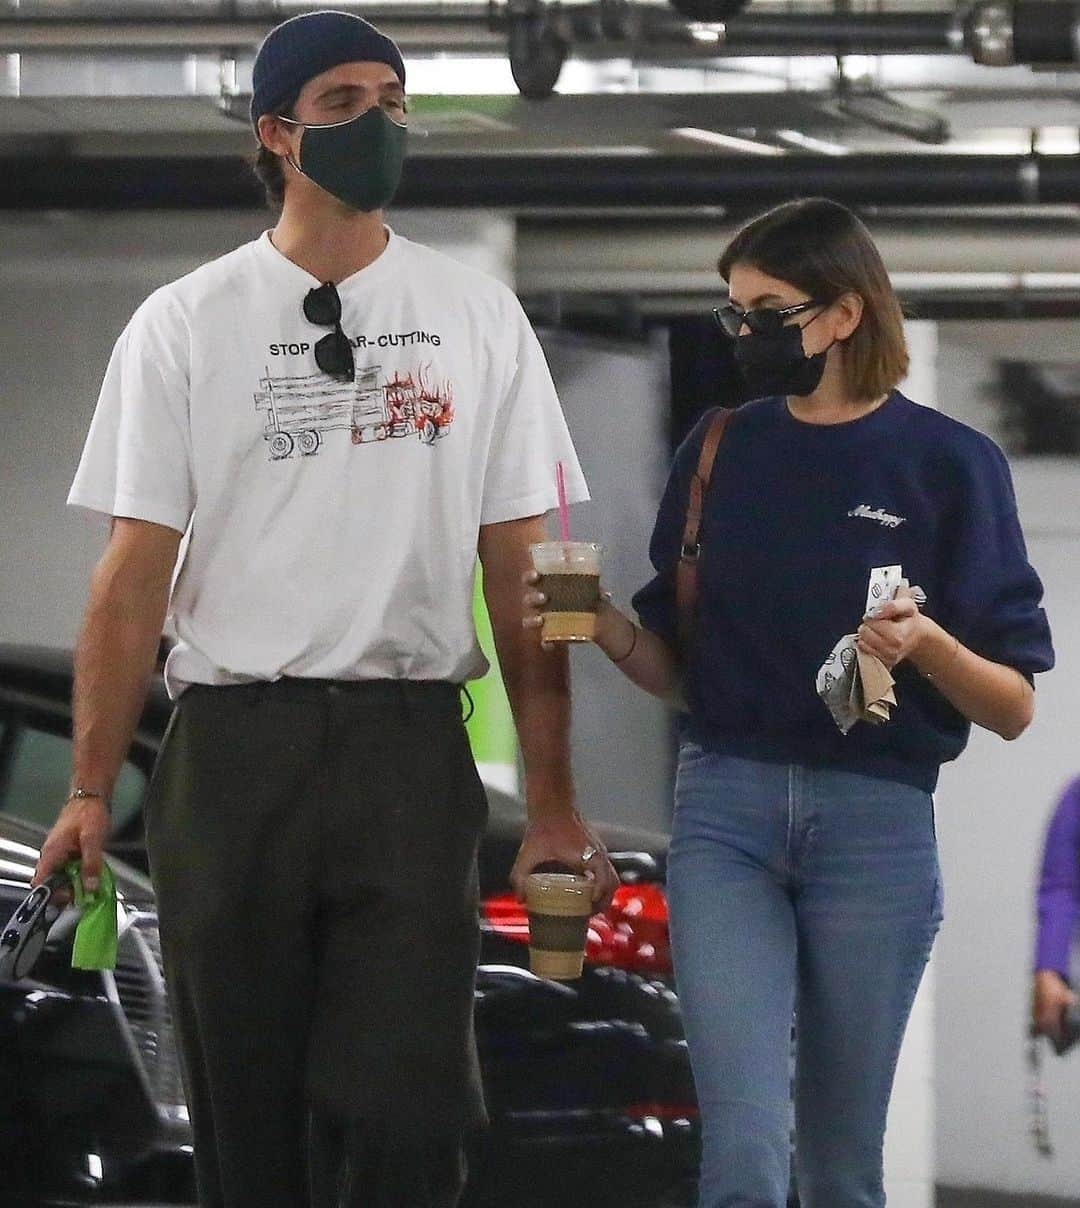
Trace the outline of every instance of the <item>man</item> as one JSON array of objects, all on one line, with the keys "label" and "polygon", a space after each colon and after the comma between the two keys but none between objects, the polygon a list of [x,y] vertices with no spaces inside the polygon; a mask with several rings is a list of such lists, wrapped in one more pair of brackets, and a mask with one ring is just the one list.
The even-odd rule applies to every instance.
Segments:
[{"label": "man", "polygon": [[[150,296],[118,339],[69,501],[113,516],[110,540],[95,574],[76,658],[73,790],[42,850],[39,880],[75,852],[92,881],[109,828],[107,799],[139,715],[167,609],[178,634],[165,673],[177,706],[149,791],[148,838],[172,1008],[183,1053],[201,1202],[206,1208],[454,1205],[463,1182],[462,1138],[484,1119],[471,1022],[477,952],[476,852],[487,809],[461,719],[459,684],[485,671],[471,620],[472,578],[477,554],[524,758],[529,824],[511,877],[518,892],[534,866],[552,859],[592,874],[597,905],[609,899],[617,878],[598,840],[576,812],[568,763],[568,672],[521,629],[519,580],[555,498],[555,462],[565,463],[572,501],[587,494],[540,348],[514,296],[496,281],[390,232],[382,217],[398,183],[405,138],[405,71],[396,45],[357,16],[327,11],[291,18],[269,34],[255,60],[252,112],[265,180],[276,177],[284,205],[274,230]],[[183,533],[189,541],[169,597]]]}]

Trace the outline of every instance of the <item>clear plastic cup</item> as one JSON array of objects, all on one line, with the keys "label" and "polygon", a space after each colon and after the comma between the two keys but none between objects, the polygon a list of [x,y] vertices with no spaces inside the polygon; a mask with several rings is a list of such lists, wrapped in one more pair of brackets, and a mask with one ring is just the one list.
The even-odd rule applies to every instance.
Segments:
[{"label": "clear plastic cup", "polygon": [[569,873],[532,873],[526,881],[526,902],[530,925],[530,970],[538,976],[560,980],[574,980],[582,975],[588,923],[593,911],[592,894],[593,882],[585,876]]},{"label": "clear plastic cup", "polygon": [[603,547],[599,543],[550,541],[530,546],[534,567],[541,578],[536,588],[548,598],[543,613],[542,640],[549,642],[581,642],[593,640],[597,613],[600,602],[600,578]]}]

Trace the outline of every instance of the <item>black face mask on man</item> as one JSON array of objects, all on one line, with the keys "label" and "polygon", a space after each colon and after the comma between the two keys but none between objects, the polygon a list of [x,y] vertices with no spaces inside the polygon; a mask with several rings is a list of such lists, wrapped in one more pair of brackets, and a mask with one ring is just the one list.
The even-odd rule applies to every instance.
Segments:
[{"label": "black face mask on man", "polygon": [[823,311],[802,326],[795,324],[784,326],[777,333],[763,334],[752,332],[737,337],[734,342],[734,358],[744,381],[754,397],[767,397],[779,395],[807,396],[819,386],[825,369],[827,354],[832,344],[817,354],[806,356],[802,341],[802,331],[818,318]]},{"label": "black face mask on man", "polygon": [[297,160],[289,159],[295,168],[340,201],[355,209],[368,212],[382,209],[393,199],[400,181],[405,153],[407,131],[405,125],[394,120],[377,105],[344,122],[326,124],[307,124],[281,116],[279,120],[304,129]]}]

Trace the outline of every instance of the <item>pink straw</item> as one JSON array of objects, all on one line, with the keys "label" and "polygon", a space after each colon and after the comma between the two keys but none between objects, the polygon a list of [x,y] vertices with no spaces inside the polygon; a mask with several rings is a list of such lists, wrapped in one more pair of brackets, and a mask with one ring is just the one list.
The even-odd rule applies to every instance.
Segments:
[{"label": "pink straw", "polygon": [[570,538],[568,506],[567,501],[564,466],[560,459],[556,464],[556,473],[559,509],[560,534],[562,542],[569,542]]}]

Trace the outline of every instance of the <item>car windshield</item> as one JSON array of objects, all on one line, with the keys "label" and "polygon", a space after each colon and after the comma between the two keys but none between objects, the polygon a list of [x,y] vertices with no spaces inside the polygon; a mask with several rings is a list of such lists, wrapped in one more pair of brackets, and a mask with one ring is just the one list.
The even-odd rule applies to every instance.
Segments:
[{"label": "car windshield", "polygon": [[[0,720],[0,811],[46,828],[53,824],[70,786],[72,743],[70,736],[45,730],[23,720]],[[140,808],[146,782],[145,774],[132,763],[126,762],[122,767],[113,792],[112,805],[115,830],[121,831],[129,824]]]}]

